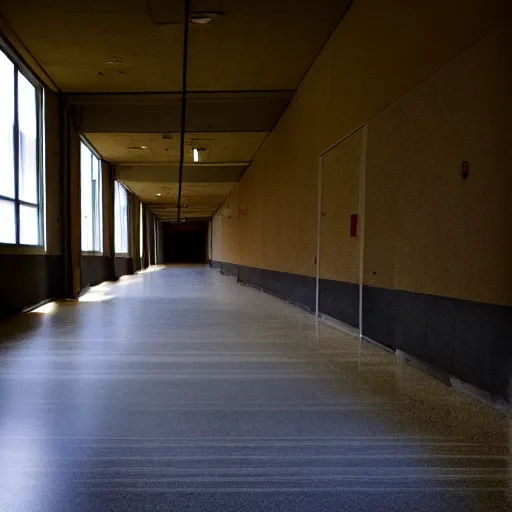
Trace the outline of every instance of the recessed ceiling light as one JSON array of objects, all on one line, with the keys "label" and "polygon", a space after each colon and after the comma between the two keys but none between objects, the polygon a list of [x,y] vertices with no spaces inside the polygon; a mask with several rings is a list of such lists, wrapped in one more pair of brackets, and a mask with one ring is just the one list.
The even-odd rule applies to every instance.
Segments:
[{"label": "recessed ceiling light", "polygon": [[195,163],[200,162],[201,158],[200,157],[201,152],[205,151],[207,149],[205,148],[194,148],[192,149],[193,155],[193,160]]},{"label": "recessed ceiling light", "polygon": [[141,144],[140,149],[147,149],[147,146],[142,145]]},{"label": "recessed ceiling light", "polygon": [[108,66],[116,66],[121,64],[125,61],[124,60],[122,57],[116,56],[114,56],[104,63],[104,64]]},{"label": "recessed ceiling light", "polygon": [[155,194],[158,196],[159,196],[163,195],[160,193]]},{"label": "recessed ceiling light", "polygon": [[194,24],[201,25],[205,25],[209,23],[213,20],[213,18],[219,15],[219,13],[217,12],[195,12],[197,13],[192,13],[190,17],[190,22]]}]

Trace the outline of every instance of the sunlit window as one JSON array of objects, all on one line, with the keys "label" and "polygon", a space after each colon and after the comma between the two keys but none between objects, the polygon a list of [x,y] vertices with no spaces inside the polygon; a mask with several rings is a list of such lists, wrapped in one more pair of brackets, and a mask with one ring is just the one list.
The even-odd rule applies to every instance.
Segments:
[{"label": "sunlit window", "polygon": [[143,256],[144,243],[143,242],[144,240],[143,235],[144,237],[143,222],[143,206],[144,205],[140,204],[140,222],[139,243],[139,249],[141,262],[142,262]]},{"label": "sunlit window", "polygon": [[81,188],[81,247],[83,252],[103,252],[103,220],[102,211],[101,162],[89,148],[82,141],[80,154]]},{"label": "sunlit window", "polygon": [[42,186],[42,128],[41,117],[43,90],[41,86],[27,77],[18,67],[17,63],[9,58],[7,54],[0,49],[0,220],[0,243],[31,245],[42,245],[42,221],[41,208]]},{"label": "sunlit window", "polygon": [[128,196],[126,188],[119,182],[117,180],[114,185],[115,187],[115,199],[114,203],[115,211],[115,250],[116,254],[129,254],[128,243]]}]

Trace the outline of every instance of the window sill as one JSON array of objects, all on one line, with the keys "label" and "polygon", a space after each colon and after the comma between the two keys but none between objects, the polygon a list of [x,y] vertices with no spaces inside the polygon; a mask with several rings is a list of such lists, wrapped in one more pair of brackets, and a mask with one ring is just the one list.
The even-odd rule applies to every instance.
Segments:
[{"label": "window sill", "polygon": [[26,245],[16,244],[12,244],[0,243],[0,254],[18,254],[41,255],[46,255],[47,253],[46,249],[42,246]]},{"label": "window sill", "polygon": [[115,257],[118,258],[131,258],[130,254],[126,253],[115,253]]},{"label": "window sill", "polygon": [[104,256],[106,255],[102,252],[92,251],[81,251],[82,256]]}]

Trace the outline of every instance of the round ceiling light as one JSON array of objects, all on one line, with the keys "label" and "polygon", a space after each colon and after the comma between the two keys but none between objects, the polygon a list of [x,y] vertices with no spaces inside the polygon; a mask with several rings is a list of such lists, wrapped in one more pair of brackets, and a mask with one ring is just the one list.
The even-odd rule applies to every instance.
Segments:
[{"label": "round ceiling light", "polygon": [[214,17],[218,16],[219,13],[215,12],[195,12],[197,13],[192,13],[190,17],[190,22],[194,24],[200,25],[204,25],[208,24],[212,21]]},{"label": "round ceiling light", "polygon": [[117,66],[123,63],[124,61],[125,60],[121,57],[117,56],[114,56],[105,62],[105,65],[110,66]]}]

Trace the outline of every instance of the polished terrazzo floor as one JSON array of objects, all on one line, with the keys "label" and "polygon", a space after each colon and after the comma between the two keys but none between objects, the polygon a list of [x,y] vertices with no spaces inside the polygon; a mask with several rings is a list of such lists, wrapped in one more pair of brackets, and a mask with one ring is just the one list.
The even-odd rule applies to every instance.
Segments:
[{"label": "polished terrazzo floor", "polygon": [[438,512],[505,511],[512,507],[511,423],[507,417],[463,395],[397,359],[392,354],[331,327],[299,309],[204,267],[175,267],[144,273],[93,289],[82,302],[53,305],[0,323],[0,512],[160,511],[235,512],[413,511]]}]

